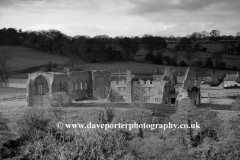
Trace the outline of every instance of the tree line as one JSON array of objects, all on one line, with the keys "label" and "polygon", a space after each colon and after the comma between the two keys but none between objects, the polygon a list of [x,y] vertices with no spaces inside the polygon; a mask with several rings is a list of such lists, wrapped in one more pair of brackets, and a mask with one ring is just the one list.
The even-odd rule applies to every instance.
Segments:
[{"label": "tree line", "polygon": [[[231,36],[220,35],[221,32],[217,30],[213,30],[210,32],[205,31],[199,32],[195,32],[185,37],[173,37],[175,36],[164,37],[148,35],[147,34],[141,37],[125,37],[121,36],[117,37],[110,37],[107,35],[98,35],[92,38],[85,35],[79,35],[72,37],[68,36],[57,30],[27,31],[17,30],[14,28],[4,28],[0,30],[0,45],[21,46],[56,55],[67,56],[71,64],[72,69],[79,59],[89,63],[98,62],[118,61],[127,60],[134,60],[135,56],[141,47],[147,51],[145,58],[145,61],[149,61],[156,64],[164,64],[172,65],[189,66],[193,63],[189,61],[196,60],[196,53],[200,51],[204,52],[208,49],[200,45],[203,43],[207,43],[209,40],[222,43],[222,49],[221,54],[240,54],[240,44],[232,43],[240,41],[240,31],[235,36]],[[220,52],[212,55],[216,68],[224,68],[225,64],[221,60]],[[174,56],[170,58],[169,56],[163,55],[167,47],[168,43],[176,43],[175,48],[170,51],[174,53]],[[177,62],[179,55],[184,55],[185,61]],[[205,65],[208,66],[213,66],[210,58]],[[5,58],[3,62],[6,62]]]},{"label": "tree line", "polygon": [[134,56],[137,52],[139,50],[140,46],[144,46],[151,54],[155,50],[158,52],[163,49],[166,48],[167,44],[164,38],[156,36],[146,35],[142,37],[117,37],[113,38],[106,35],[98,35],[92,38],[88,36],[83,35],[79,35],[72,37],[68,36],[57,30],[27,31],[17,30],[13,28],[4,28],[0,30],[0,45],[22,46],[45,52],[48,52],[52,54],[61,55],[69,57],[70,61],[72,62],[79,58],[87,62],[102,62],[111,61],[130,60],[134,60]]}]

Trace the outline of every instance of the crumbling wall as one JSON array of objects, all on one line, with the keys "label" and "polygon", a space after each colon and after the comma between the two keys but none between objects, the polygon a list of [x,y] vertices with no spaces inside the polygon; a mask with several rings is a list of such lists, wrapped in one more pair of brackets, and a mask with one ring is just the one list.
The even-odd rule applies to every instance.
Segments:
[{"label": "crumbling wall", "polygon": [[107,98],[107,97],[110,93],[111,78],[110,73],[111,72],[103,71],[93,71],[92,74],[92,78],[93,94],[93,98],[96,99],[103,99]]},{"label": "crumbling wall", "polygon": [[73,71],[71,74],[71,99],[74,100],[86,98],[92,95],[92,78],[91,71]]}]

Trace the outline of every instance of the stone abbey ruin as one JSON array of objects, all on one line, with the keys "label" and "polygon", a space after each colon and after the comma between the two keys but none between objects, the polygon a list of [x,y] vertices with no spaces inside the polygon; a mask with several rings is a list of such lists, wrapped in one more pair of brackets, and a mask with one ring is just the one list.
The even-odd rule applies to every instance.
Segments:
[{"label": "stone abbey ruin", "polygon": [[27,90],[27,100],[29,106],[39,106],[43,105],[44,97],[46,95],[52,96],[53,93],[60,92],[65,92],[70,97],[71,101],[80,101],[86,99],[102,100],[110,102],[121,102],[130,103],[134,102],[167,104],[172,105],[179,105],[180,101],[187,98],[192,104],[196,105],[200,103],[200,82],[195,77],[192,69],[188,68],[181,84],[178,83],[177,78],[178,72],[172,68],[166,68],[164,72],[162,72],[157,69],[153,76],[143,78],[132,75],[131,69],[127,71],[124,79],[111,79],[111,72],[97,70],[71,71],[65,67],[64,72],[36,72],[28,75]]}]

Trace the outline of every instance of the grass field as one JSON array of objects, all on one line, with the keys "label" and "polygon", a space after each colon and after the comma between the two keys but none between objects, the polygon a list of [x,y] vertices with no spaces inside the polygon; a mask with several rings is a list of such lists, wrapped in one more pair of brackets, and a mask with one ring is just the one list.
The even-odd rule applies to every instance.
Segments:
[{"label": "grass field", "polygon": [[[93,63],[83,63],[77,66],[76,67],[87,70],[105,70],[114,73],[118,73],[120,69],[120,72],[125,72],[129,69],[131,69],[133,73],[140,73],[153,74],[156,70],[157,66],[160,70],[164,71],[166,66],[164,65],[157,65],[149,63],[140,63],[129,61],[127,62],[119,62]],[[187,68],[185,67],[176,67],[180,70],[185,72]]]},{"label": "grass field", "polygon": [[26,89],[22,88],[0,88],[0,99],[5,98],[13,97],[15,96],[26,95]]},{"label": "grass field", "polygon": [[[222,50],[222,44],[218,43],[208,43],[204,44],[201,44],[202,46],[207,48],[207,51],[205,52],[198,52],[197,54],[197,58],[201,58],[201,59],[205,60],[210,57],[211,57],[211,53]],[[226,64],[226,67],[233,68],[231,67],[235,67],[239,69],[240,69],[240,56],[234,55],[223,55],[223,60]],[[136,57],[135,55],[135,59],[139,61],[143,61],[145,57],[145,55],[148,53],[142,46],[139,51],[138,50]],[[171,51],[173,49],[174,49],[176,44],[168,44],[167,48],[164,53],[164,55],[171,57],[174,55]],[[178,61],[186,60],[182,57],[178,57],[177,61],[180,62]]]},{"label": "grass field", "polygon": [[47,53],[42,52],[38,51],[28,48],[21,47],[17,46],[18,47],[8,46],[0,46],[0,53],[5,53],[11,56],[11,60],[8,61],[8,70],[11,71],[25,69],[31,67],[43,65],[47,64],[50,61],[52,61],[52,63],[56,63],[61,64],[65,63],[67,60],[67,58],[65,57],[58,56]]}]

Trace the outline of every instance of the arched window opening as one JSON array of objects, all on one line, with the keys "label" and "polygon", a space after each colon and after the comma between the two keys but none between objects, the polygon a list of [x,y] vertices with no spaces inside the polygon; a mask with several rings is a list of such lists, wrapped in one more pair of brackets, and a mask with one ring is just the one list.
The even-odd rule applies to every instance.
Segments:
[{"label": "arched window opening", "polygon": [[40,76],[36,78],[34,82],[35,86],[35,95],[44,95],[49,92],[49,89],[48,82],[45,77],[41,76]]},{"label": "arched window opening", "polygon": [[80,85],[80,90],[83,90],[83,82],[81,82]]},{"label": "arched window opening", "polygon": [[75,90],[79,90],[79,85],[78,81],[76,81],[75,86]]}]

